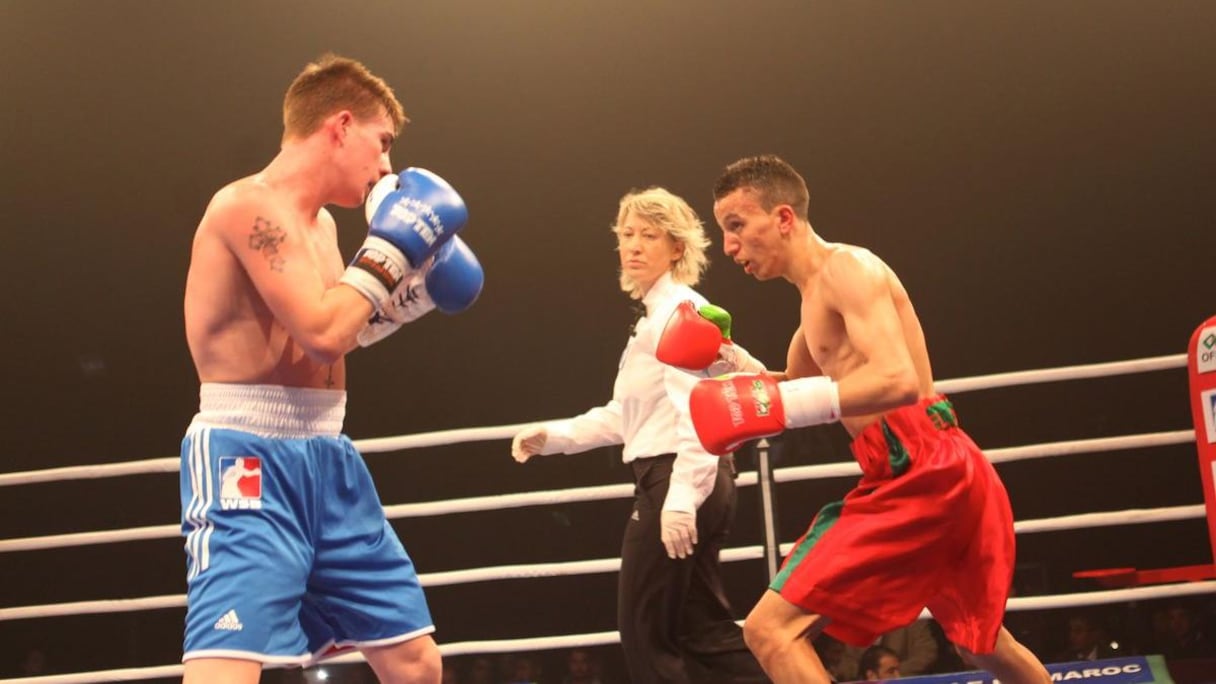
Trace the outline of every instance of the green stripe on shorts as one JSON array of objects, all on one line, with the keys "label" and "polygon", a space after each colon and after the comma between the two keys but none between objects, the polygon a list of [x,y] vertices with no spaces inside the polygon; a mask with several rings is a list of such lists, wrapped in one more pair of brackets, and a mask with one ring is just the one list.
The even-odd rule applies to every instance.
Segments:
[{"label": "green stripe on shorts", "polygon": [[951,402],[945,399],[935,402],[926,407],[926,413],[937,429],[942,430],[952,427],[958,427],[958,420]]},{"label": "green stripe on shorts", "polygon": [[910,455],[900,439],[890,428],[885,419],[881,423],[884,438],[888,446],[888,459],[892,474],[896,477],[903,474],[908,469],[910,462]]},{"label": "green stripe on shorts", "polygon": [[813,547],[824,534],[838,521],[844,503],[840,500],[825,505],[814,518],[811,527],[803,538],[791,551],[783,567],[770,584],[770,589],[780,592],[793,570],[800,565]]}]

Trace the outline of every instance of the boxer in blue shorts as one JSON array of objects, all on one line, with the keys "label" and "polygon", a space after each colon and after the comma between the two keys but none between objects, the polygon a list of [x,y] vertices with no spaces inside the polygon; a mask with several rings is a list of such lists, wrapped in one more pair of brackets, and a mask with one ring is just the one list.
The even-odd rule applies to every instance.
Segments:
[{"label": "boxer in blue shorts", "polygon": [[[181,474],[182,526],[187,557],[188,601],[183,659],[185,683],[256,683],[264,665],[304,665],[340,647],[359,648],[381,682],[438,683],[442,672],[432,621],[413,563],[388,522],[366,465],[342,430],[346,402],[344,357],[350,351],[379,341],[434,308],[453,314],[473,304],[483,284],[482,269],[468,247],[455,235],[468,219],[463,200],[444,179],[415,167],[392,176],[389,151],[406,118],[390,87],[356,61],[328,54],[305,68],[286,91],[281,151],[262,171],[224,186],[214,195],[195,233],[184,303],[187,340],[201,384],[199,409],[183,441]],[[335,222],[326,205],[353,207],[365,204],[370,234],[348,266],[339,253]]]},{"label": "boxer in blue shorts", "polygon": [[340,435],[345,397],[342,391],[261,385],[206,383],[201,390],[201,408],[183,441],[181,484],[190,594],[185,651],[188,656],[252,657],[266,662],[299,664],[333,646],[391,643],[430,633],[435,629],[411,561],[387,522],[367,468],[347,437]]}]

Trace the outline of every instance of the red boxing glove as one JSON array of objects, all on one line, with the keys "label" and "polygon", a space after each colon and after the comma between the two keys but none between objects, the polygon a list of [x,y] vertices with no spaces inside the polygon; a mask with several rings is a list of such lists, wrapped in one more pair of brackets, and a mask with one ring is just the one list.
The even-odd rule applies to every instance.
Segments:
[{"label": "red boxing glove", "polygon": [[710,304],[698,308],[690,301],[684,301],[678,305],[669,319],[660,337],[656,351],[656,357],[661,362],[694,373],[705,373],[709,378],[736,372],[755,373],[765,372],[765,366],[740,346],[731,341],[731,314],[720,307]]},{"label": "red boxing glove", "polygon": [[704,370],[717,359],[719,350],[722,344],[729,341],[723,334],[719,326],[703,317],[692,301],[688,300],[679,303],[666,324],[657,345],[656,357],[660,362],[686,370],[695,372]]},{"label": "red boxing glove", "polygon": [[739,374],[698,381],[690,393],[689,406],[691,419],[699,440],[708,453],[723,455],[735,450],[744,442],[778,434],[788,429],[835,421],[840,418],[839,398],[836,383],[823,375],[778,383],[772,376]]}]

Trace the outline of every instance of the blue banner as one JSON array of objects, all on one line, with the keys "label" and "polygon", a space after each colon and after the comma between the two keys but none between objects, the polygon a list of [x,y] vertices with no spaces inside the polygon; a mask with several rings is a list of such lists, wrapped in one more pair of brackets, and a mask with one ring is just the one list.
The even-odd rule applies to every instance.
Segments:
[{"label": "blue banner", "polygon": [[[1152,655],[1077,662],[1045,664],[1054,683],[1083,682],[1087,684],[1174,684],[1161,656]],[[900,684],[1000,684],[993,675],[979,671],[970,672],[910,677],[884,681]]]}]

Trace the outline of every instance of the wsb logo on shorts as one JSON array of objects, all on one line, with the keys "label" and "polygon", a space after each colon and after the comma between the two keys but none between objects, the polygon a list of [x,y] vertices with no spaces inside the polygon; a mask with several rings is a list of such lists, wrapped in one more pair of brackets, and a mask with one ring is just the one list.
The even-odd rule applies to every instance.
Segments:
[{"label": "wsb logo on shorts", "polygon": [[220,490],[220,503],[223,510],[237,510],[241,509],[258,510],[262,508],[261,494],[262,490],[262,472],[259,458],[247,456],[243,457],[223,457],[219,458]]}]

